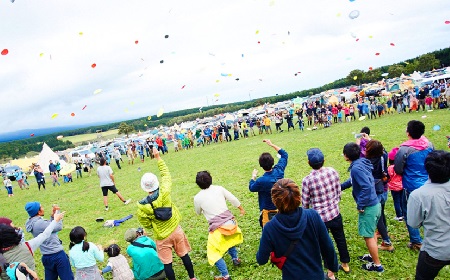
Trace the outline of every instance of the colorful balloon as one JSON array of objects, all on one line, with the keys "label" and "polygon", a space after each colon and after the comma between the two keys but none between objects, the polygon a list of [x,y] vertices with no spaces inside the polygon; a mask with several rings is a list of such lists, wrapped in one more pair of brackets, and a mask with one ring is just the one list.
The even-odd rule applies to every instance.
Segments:
[{"label": "colorful balloon", "polygon": [[255,34],[259,34],[259,30],[256,30]]},{"label": "colorful balloon", "polygon": [[98,94],[102,92],[102,89],[96,89],[94,92],[94,94]]},{"label": "colorful balloon", "polygon": [[165,35],[166,40],[168,37],[169,39],[169,35]]},{"label": "colorful balloon", "polygon": [[147,119],[148,120],[150,121],[151,120],[151,116],[148,116]]},{"label": "colorful balloon", "polygon": [[140,42],[137,40],[135,40],[135,44],[138,44]]},{"label": "colorful balloon", "polygon": [[75,115],[75,113],[72,112],[71,115],[73,118]]},{"label": "colorful balloon", "polygon": [[85,106],[81,109],[84,110],[87,106],[88,105],[83,105]]},{"label": "colorful balloon", "polygon": [[82,36],[83,34],[83,32],[79,32],[79,35]]},{"label": "colorful balloon", "polygon": [[357,19],[355,18],[359,17],[360,13],[358,10],[354,10],[350,12],[349,17],[351,19]]},{"label": "colorful balloon", "polygon": [[395,44],[394,43],[390,43],[391,46],[395,46]]},{"label": "colorful balloon", "polygon": [[93,68],[97,67],[96,66],[96,63],[94,63],[90,66]]},{"label": "colorful balloon", "polygon": [[445,24],[450,24],[450,21],[445,21]]},{"label": "colorful balloon", "polygon": [[434,131],[439,131],[441,129],[440,125],[434,125],[433,128]]},{"label": "colorful balloon", "polygon": [[183,89],[185,88],[185,85],[184,85],[180,88]]},{"label": "colorful balloon", "polygon": [[29,135],[31,136],[29,137],[34,137],[36,135],[33,133]]},{"label": "colorful balloon", "polygon": [[379,56],[381,54],[377,52],[377,53],[374,54],[377,56]]},{"label": "colorful balloon", "polygon": [[58,117],[58,113],[54,113],[51,117],[51,119],[56,119],[54,118]]},{"label": "colorful balloon", "polygon": [[356,79],[359,77],[355,76],[353,78],[354,80],[358,80]]},{"label": "colorful balloon", "polygon": [[55,139],[60,140],[65,136],[62,135],[58,135],[60,136],[56,136],[58,137]]},{"label": "colorful balloon", "polygon": [[160,60],[161,65],[163,62],[164,64],[164,60]]},{"label": "colorful balloon", "polygon": [[229,75],[225,73],[221,73],[221,76],[225,77]]},{"label": "colorful balloon", "polygon": [[7,55],[9,53],[8,49],[4,49],[1,51],[1,55]]},{"label": "colorful balloon", "polygon": [[40,57],[43,57],[44,55],[44,53],[40,53]]}]

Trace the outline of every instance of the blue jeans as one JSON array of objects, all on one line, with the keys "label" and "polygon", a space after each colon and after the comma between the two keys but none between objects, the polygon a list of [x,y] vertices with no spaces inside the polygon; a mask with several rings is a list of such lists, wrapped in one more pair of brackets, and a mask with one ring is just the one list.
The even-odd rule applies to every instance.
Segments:
[{"label": "blue jeans", "polygon": [[73,280],[74,278],[71,268],[68,256],[64,251],[61,251],[56,253],[42,256],[42,262],[45,269],[45,280],[57,280],[59,275],[60,280]]},{"label": "blue jeans", "polygon": [[6,188],[8,195],[14,194],[13,193],[13,191],[11,186],[7,186],[4,188]]},{"label": "blue jeans", "polygon": [[[229,274],[227,268],[227,266],[223,258],[222,258],[215,263],[215,264],[222,276],[228,276]],[[231,247],[228,251],[228,253],[231,257],[232,259],[236,259],[238,258],[237,251],[235,247]]]},{"label": "blue jeans", "polygon": [[[414,228],[410,227],[407,223],[407,216],[408,215],[404,215],[404,219],[407,225],[408,233],[409,231],[410,242],[416,244],[422,244],[422,238],[421,238],[419,229]],[[402,212],[405,214],[407,213],[407,202],[410,194],[411,193],[406,190],[404,190],[404,194],[402,197]]]},{"label": "blue jeans", "polygon": [[398,218],[400,217],[407,216],[405,215],[404,215],[402,210],[401,203],[402,198],[404,190],[396,191],[392,191],[391,189],[391,194],[393,199],[395,211]]}]

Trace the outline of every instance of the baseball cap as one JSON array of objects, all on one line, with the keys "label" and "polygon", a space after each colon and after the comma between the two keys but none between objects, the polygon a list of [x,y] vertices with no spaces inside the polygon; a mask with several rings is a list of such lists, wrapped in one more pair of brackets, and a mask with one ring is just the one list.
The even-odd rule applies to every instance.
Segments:
[{"label": "baseball cap", "polygon": [[158,179],[155,174],[151,173],[146,173],[142,176],[141,181],[141,187],[144,191],[148,192],[152,192],[159,188],[159,183]]},{"label": "baseball cap", "polygon": [[135,228],[130,228],[132,229],[128,229],[125,233],[124,237],[126,241],[131,243],[132,242],[137,238],[137,229]]},{"label": "baseball cap", "polygon": [[312,148],[307,151],[308,161],[312,164],[318,164],[324,162],[324,156],[321,150],[317,148]]}]

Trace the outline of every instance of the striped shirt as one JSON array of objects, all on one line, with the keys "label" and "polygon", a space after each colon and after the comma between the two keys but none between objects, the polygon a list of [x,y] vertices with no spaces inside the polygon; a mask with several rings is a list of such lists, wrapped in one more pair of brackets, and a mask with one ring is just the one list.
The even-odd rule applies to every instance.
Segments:
[{"label": "striped shirt", "polygon": [[339,176],[337,172],[332,167],[323,167],[317,170],[313,170],[303,179],[302,186],[302,208],[311,208],[317,211],[324,222],[327,222],[339,215],[339,208],[338,204],[341,197],[341,190]]}]

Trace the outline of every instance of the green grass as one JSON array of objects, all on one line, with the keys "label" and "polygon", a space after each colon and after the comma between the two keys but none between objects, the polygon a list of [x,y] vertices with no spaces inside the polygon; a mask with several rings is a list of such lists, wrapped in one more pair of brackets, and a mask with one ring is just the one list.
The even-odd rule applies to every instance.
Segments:
[{"label": "green grass", "polygon": [[[199,190],[195,183],[195,174],[201,170],[209,170],[213,177],[213,184],[222,185],[233,193],[239,198],[247,213],[244,217],[239,217],[239,211],[229,205],[230,209],[236,216],[244,234],[244,242],[239,248],[240,257],[243,261],[242,266],[238,268],[233,268],[229,257],[225,257],[233,279],[281,279],[281,273],[277,268],[270,265],[258,266],[255,259],[261,232],[258,222],[258,214],[257,194],[248,192],[248,182],[255,167],[262,173],[258,165],[258,157],[263,152],[270,151],[275,157],[275,152],[262,141],[265,135],[227,143],[217,144],[173,153],[173,145],[169,145],[170,153],[163,156],[171,172],[173,183],[172,198],[184,217],[181,223],[187,235],[193,250],[190,254],[194,263],[195,272],[201,280],[209,279],[218,274],[216,268],[208,265],[206,257],[207,223],[204,217],[195,215],[193,207],[193,197]],[[406,140],[405,130],[407,121],[415,118],[424,122],[426,126],[425,134],[434,144],[437,149],[448,150],[446,136],[450,130],[450,110],[426,112],[427,118],[420,118],[425,113],[416,113],[385,116],[380,119],[354,122],[334,125],[330,128],[302,132],[298,130],[267,136],[275,143],[289,152],[289,161],[285,175],[301,185],[302,178],[311,171],[307,163],[306,150],[312,147],[320,147],[325,154],[326,166],[332,166],[339,172],[342,181],[348,178],[348,163],[342,158],[342,149],[345,144],[354,140],[353,132],[358,132],[362,126],[369,126],[375,138],[381,141],[388,150]],[[27,201],[39,200],[45,208],[47,218],[52,204],[57,203],[67,212],[64,222],[64,229],[59,233],[67,252],[69,241],[69,232],[74,226],[81,225],[86,229],[89,241],[107,246],[114,242],[119,244],[124,252],[127,244],[122,237],[127,228],[140,226],[136,217],[115,228],[104,228],[101,223],[96,223],[94,219],[100,216],[106,219],[118,219],[137,211],[134,202],[124,207],[115,196],[109,195],[110,212],[103,211],[102,197],[97,176],[87,177],[84,172],[82,180],[74,178],[74,182],[56,188],[47,183],[47,191],[38,192],[33,176],[29,180],[32,185],[30,190],[24,192],[15,187],[15,197],[8,199],[5,191],[0,192],[1,201],[0,214],[12,218],[17,226],[23,226],[27,218],[24,206]],[[415,269],[418,253],[410,251],[406,246],[408,242],[407,231],[404,224],[393,220],[394,214],[392,198],[387,199],[386,212],[390,234],[396,249],[394,253],[380,252],[381,261],[385,267],[385,272],[381,274],[362,271],[357,256],[367,252],[363,239],[357,235],[357,212],[350,190],[345,190],[340,204],[351,260],[352,273],[348,275],[339,272],[339,279],[414,279]],[[141,174],[149,171],[157,173],[156,161],[146,159],[145,163],[125,164],[123,170],[118,170],[114,162],[112,166],[118,188],[126,198],[132,198],[135,202],[145,196],[139,185]],[[174,264],[177,279],[188,279],[180,259],[175,257]],[[450,269],[447,267],[441,271],[438,279],[450,279]],[[38,253],[36,257],[39,276],[44,276]],[[441,130],[434,132],[431,128],[436,124],[440,124]]]},{"label": "green grass", "polygon": [[[72,136],[68,136],[63,138],[64,142],[66,140],[70,141],[75,144],[75,145],[80,144],[83,142],[91,141],[97,141],[98,139],[98,133],[92,133],[88,134],[84,134]],[[100,133],[103,139],[111,139],[119,136],[118,133],[118,129],[114,129],[114,130],[105,131]]]}]

